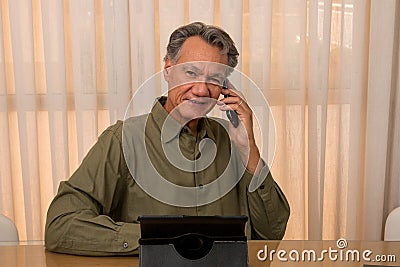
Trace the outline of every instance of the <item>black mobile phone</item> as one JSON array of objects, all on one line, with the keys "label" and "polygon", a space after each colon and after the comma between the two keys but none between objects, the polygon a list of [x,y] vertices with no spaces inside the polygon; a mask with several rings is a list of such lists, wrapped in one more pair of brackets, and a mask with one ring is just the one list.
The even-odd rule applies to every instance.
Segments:
[{"label": "black mobile phone", "polygon": [[[226,113],[229,120],[235,128],[237,128],[239,124],[239,120],[237,112],[233,110],[227,110]],[[225,79],[223,82],[222,88],[224,89],[228,89],[227,82]],[[224,95],[225,98],[229,96],[225,95]]]}]

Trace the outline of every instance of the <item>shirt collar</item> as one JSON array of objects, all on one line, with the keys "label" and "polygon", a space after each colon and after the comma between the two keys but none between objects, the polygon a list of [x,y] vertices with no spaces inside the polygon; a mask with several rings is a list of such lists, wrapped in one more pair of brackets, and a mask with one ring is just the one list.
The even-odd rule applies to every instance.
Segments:
[{"label": "shirt collar", "polygon": [[[155,103],[152,109],[151,114],[155,122],[161,133],[161,138],[163,143],[167,143],[171,141],[175,138],[179,137],[180,134],[191,134],[190,130],[187,126],[183,126],[171,116],[169,114],[163,107],[167,99],[166,95],[156,99]],[[198,133],[198,138],[202,139],[208,137],[215,141],[215,136],[213,132],[208,118],[202,118],[199,125],[200,129]],[[164,122],[166,122],[165,126],[167,126],[163,130]]]}]

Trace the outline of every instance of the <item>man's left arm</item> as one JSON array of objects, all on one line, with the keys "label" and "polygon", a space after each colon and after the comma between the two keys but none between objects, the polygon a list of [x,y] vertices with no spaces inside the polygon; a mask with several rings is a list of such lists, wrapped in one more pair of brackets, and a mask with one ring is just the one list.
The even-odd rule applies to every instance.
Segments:
[{"label": "man's left arm", "polygon": [[241,168],[245,168],[241,183],[242,189],[241,191],[245,190],[247,196],[248,208],[251,226],[251,239],[262,239],[279,240],[283,238],[290,213],[290,209],[289,204],[284,194],[278,185],[274,180],[272,176],[269,168],[261,158],[259,151],[254,139],[249,139],[250,145],[245,148],[239,149],[240,160],[243,164]]},{"label": "man's left arm", "polygon": [[[290,209],[289,204],[284,194],[278,185],[274,180],[267,166],[264,166],[256,178],[250,172],[246,170],[242,181],[246,191],[251,228],[251,239],[260,239],[279,240],[283,238],[290,213]],[[259,187],[252,192],[249,191],[249,184],[252,179],[263,179],[263,181]]]},{"label": "man's left arm", "polygon": [[[240,156],[240,160],[246,169],[241,182],[242,190],[246,190],[250,221],[252,230],[251,239],[270,239],[277,240],[283,238],[290,212],[288,201],[282,191],[274,180],[267,165],[261,159],[259,151],[255,141],[253,129],[253,114],[251,109],[240,92],[234,89],[223,89],[223,94],[229,96],[219,101],[224,104],[219,108],[224,111],[231,109],[237,113],[240,123],[237,128],[229,124],[229,135],[238,150]],[[232,84],[228,83],[229,87],[233,88]]]}]

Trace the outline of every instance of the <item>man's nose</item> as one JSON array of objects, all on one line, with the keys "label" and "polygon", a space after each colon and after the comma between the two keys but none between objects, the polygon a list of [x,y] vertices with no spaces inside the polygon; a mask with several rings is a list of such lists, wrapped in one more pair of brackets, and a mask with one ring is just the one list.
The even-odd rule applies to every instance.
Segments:
[{"label": "man's nose", "polygon": [[207,83],[205,82],[195,82],[192,88],[192,93],[197,96],[201,97],[205,97],[209,96],[209,92]]}]

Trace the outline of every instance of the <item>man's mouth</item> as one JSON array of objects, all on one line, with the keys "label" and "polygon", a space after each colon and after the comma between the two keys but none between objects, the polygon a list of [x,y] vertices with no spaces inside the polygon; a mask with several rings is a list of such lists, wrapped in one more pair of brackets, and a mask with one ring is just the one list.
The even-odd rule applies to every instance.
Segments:
[{"label": "man's mouth", "polygon": [[188,99],[187,101],[191,103],[196,104],[202,105],[207,104],[207,101],[201,101],[193,99]]}]

